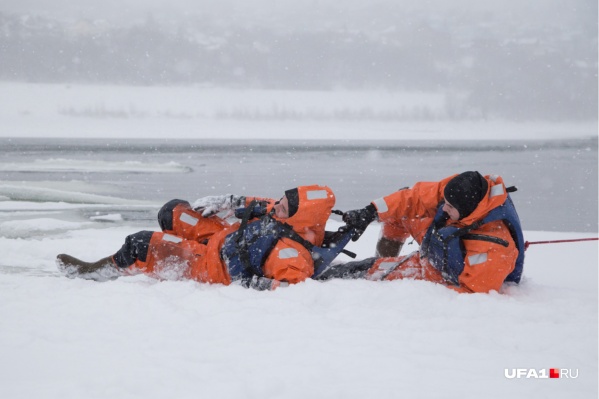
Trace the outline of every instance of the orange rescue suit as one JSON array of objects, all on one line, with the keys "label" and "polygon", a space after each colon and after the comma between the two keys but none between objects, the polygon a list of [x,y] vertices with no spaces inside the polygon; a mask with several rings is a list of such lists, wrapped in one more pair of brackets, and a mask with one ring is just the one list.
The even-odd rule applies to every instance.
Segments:
[{"label": "orange rescue suit", "polygon": [[[507,246],[499,245],[493,242],[471,239],[463,239],[465,254],[463,271],[459,276],[458,285],[451,284],[443,276],[425,257],[421,258],[419,252],[403,257],[378,259],[374,265],[368,272],[366,278],[377,280],[383,279],[388,280],[407,278],[427,280],[443,284],[459,292],[488,292],[492,290],[499,291],[505,279],[514,269],[518,250],[508,228],[503,221],[498,220],[484,224],[477,229],[471,231],[472,235],[484,235],[497,238],[507,242]],[[433,220],[443,198],[444,188],[455,175],[438,182],[419,182],[409,189],[404,189],[372,202],[377,209],[379,221],[383,223],[382,236],[391,240],[404,241],[411,236],[420,244]],[[481,220],[492,210],[506,202],[507,194],[502,178],[497,176],[484,176],[488,183],[488,192],[471,215],[457,221],[448,220],[447,224],[460,228]]]},{"label": "orange rescue suit", "polygon": [[[141,272],[159,278],[169,277],[193,279],[200,282],[230,284],[231,280],[226,262],[222,259],[221,250],[226,237],[239,229],[240,223],[230,224],[227,220],[214,216],[205,218],[187,203],[177,205],[173,211],[172,230],[152,234],[145,262],[137,259],[133,265],[126,269],[126,273],[133,274]],[[328,186],[311,185],[298,187],[299,202],[297,211],[293,216],[279,220],[289,225],[304,239],[317,246],[322,245],[325,233],[325,226],[335,202],[335,196]],[[314,266],[311,254],[303,245],[289,238],[284,237],[279,240],[262,266],[265,277],[279,281],[294,283],[300,282],[312,276],[314,272]],[[246,197],[246,207],[255,199],[267,201],[267,210],[269,213],[277,200],[251,197]]]}]

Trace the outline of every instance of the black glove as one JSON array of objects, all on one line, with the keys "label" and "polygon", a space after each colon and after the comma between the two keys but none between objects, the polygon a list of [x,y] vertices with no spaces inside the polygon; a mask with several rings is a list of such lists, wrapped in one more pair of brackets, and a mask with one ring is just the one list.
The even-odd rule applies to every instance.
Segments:
[{"label": "black glove", "polygon": [[[265,215],[267,213],[266,210],[266,203],[264,202],[265,203],[260,202],[253,206],[249,215],[249,219],[258,218]],[[235,210],[235,217],[239,219],[243,219],[244,216],[247,208],[238,208],[236,209]]]},{"label": "black glove", "polygon": [[345,223],[350,227],[355,228],[355,233],[352,238],[352,241],[357,241],[371,222],[375,220],[377,216],[377,211],[373,204],[369,204],[363,209],[352,210],[344,213],[342,218]]},{"label": "black glove", "polygon": [[241,285],[246,288],[252,288],[259,291],[274,290],[279,287],[285,287],[290,286],[288,282],[281,281],[264,277],[260,277],[254,274],[254,276],[241,279]]}]

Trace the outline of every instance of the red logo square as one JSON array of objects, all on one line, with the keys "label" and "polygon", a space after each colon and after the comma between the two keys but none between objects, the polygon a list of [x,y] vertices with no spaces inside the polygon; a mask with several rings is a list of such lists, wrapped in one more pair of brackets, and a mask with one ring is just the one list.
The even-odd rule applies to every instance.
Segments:
[{"label": "red logo square", "polygon": [[551,368],[553,369],[550,369],[550,378],[560,378],[560,370],[555,368]]}]

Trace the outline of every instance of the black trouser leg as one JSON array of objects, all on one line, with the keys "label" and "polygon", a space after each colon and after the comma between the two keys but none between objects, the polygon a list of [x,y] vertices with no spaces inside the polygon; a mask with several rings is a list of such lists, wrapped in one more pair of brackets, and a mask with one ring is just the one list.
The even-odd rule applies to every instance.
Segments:
[{"label": "black trouser leg", "polygon": [[378,258],[374,257],[358,261],[354,261],[346,263],[332,265],[328,268],[315,279],[320,280],[326,280],[335,278],[350,279],[356,279],[363,278],[366,273],[374,264]]},{"label": "black trouser leg", "polygon": [[126,237],[125,242],[113,257],[114,261],[118,267],[123,268],[131,266],[138,259],[144,262],[146,261],[149,245],[154,232],[150,231],[140,231]]}]

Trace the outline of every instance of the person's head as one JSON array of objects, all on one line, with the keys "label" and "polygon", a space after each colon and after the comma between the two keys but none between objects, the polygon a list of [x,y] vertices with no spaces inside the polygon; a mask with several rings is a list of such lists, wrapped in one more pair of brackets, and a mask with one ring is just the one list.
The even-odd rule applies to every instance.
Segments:
[{"label": "person's head", "polygon": [[306,186],[301,186],[285,191],[284,196],[273,206],[273,212],[276,219],[285,219],[284,222],[290,226],[303,238],[315,245],[321,245],[323,241],[324,237],[325,228],[335,202],[335,197],[333,192],[328,186],[314,185],[308,185]]},{"label": "person's head", "polygon": [[458,175],[449,181],[444,190],[445,203],[442,210],[447,213],[452,220],[460,220],[472,214],[487,193],[488,188],[488,184],[485,178],[479,173],[475,171],[468,171]]},{"label": "person's head", "polygon": [[284,195],[273,207],[275,211],[275,216],[280,219],[285,219],[293,216],[297,212],[299,205],[299,197],[298,188],[293,188],[295,189],[286,190]]}]

